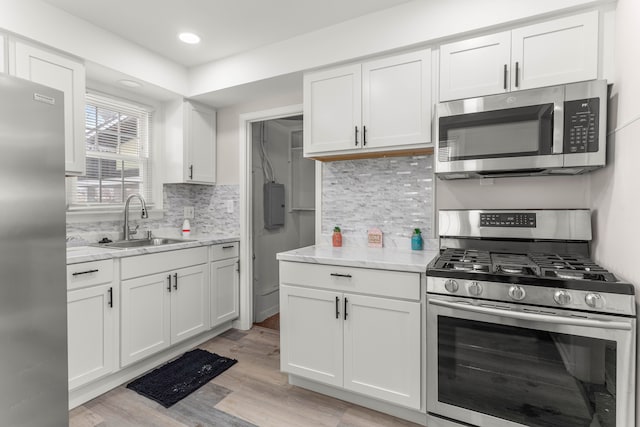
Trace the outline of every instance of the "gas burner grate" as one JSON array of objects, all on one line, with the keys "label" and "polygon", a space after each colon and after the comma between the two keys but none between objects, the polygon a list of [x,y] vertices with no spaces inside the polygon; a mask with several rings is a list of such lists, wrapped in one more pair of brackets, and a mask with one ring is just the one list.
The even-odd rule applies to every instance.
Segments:
[{"label": "gas burner grate", "polygon": [[535,253],[529,255],[534,262],[539,265],[543,276],[572,280],[590,280],[597,281],[616,282],[617,278],[611,273],[601,267],[586,257],[574,254],[541,254]]},{"label": "gas burner grate", "polygon": [[486,272],[490,272],[490,257],[488,251],[469,250],[453,248],[446,248],[441,254],[436,263],[436,268],[461,271]]}]

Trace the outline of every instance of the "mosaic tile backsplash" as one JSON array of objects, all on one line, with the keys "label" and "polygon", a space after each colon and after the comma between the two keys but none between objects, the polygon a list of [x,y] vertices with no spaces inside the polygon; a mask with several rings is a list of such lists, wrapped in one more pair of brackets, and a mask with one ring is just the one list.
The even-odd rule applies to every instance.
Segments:
[{"label": "mosaic tile backsplash", "polygon": [[433,234],[433,160],[431,155],[402,157],[329,162],[323,163],[322,218],[322,236],[328,243],[334,226],[340,226],[343,234],[343,245],[366,245],[368,229],[374,227],[381,228],[385,246],[406,247],[414,228],[420,228],[425,239],[425,247],[431,247]]},{"label": "mosaic tile backsplash", "polygon": [[[148,219],[144,220],[138,218],[134,211],[137,202],[132,202],[131,211],[131,226],[139,225],[139,230],[152,230],[154,234],[169,237],[179,237],[184,215],[184,206],[194,206],[195,218],[190,221],[193,235],[206,235],[221,232],[239,235],[240,222],[239,217],[239,185],[222,185],[168,184],[163,187],[164,217],[159,220]],[[67,223],[67,243],[71,246],[94,243],[105,237],[115,240],[122,239],[123,220],[113,221],[87,222],[81,223]],[[233,202],[233,213],[227,213],[227,201]],[[135,237],[143,237],[143,233],[139,232]]]}]

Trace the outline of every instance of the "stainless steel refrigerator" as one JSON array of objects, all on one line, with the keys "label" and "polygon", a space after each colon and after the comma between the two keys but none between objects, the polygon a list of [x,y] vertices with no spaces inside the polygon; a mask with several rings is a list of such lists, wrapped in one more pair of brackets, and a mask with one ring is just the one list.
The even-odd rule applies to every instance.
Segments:
[{"label": "stainless steel refrigerator", "polygon": [[64,137],[63,92],[0,73],[0,427],[67,426],[68,422],[66,279],[64,156]]}]

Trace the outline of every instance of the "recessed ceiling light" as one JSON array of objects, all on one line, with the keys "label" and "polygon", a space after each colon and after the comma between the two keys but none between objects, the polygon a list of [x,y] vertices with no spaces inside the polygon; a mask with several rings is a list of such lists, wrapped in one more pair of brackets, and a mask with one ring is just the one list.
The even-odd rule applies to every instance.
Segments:
[{"label": "recessed ceiling light", "polygon": [[183,42],[189,44],[198,44],[201,40],[199,36],[193,33],[187,32],[183,32],[178,35],[178,38]]},{"label": "recessed ceiling light", "polygon": [[117,80],[119,81],[117,82],[124,86],[132,88],[137,88],[142,87],[142,84],[136,81],[126,79]]}]

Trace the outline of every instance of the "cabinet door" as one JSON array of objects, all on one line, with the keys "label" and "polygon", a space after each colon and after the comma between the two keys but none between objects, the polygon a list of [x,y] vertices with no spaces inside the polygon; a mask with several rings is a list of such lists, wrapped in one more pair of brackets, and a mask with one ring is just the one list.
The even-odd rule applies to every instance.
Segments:
[{"label": "cabinet door", "polygon": [[[511,84],[512,90],[519,89],[526,89],[593,79],[597,79],[598,43],[598,11],[592,11],[587,13],[512,30],[512,71]],[[517,63],[517,85],[515,69]]]},{"label": "cabinet door", "polygon": [[68,292],[67,296],[68,348],[68,363],[69,385],[70,390],[102,377],[114,371],[116,365],[115,334],[116,308],[112,307],[113,297],[113,284],[107,284]]},{"label": "cabinet door", "polygon": [[121,312],[121,366],[125,366],[144,358],[170,346],[170,294],[168,272],[121,281],[121,299],[122,303]]},{"label": "cabinet door", "polygon": [[281,347],[281,371],[297,375],[320,382],[342,387],[343,377],[343,334],[342,299],[340,293],[284,285],[280,285]]},{"label": "cabinet door", "polygon": [[211,328],[228,321],[235,319],[239,316],[239,284],[238,257],[224,260],[211,263],[211,268],[210,272],[211,276],[210,300],[211,318]]},{"label": "cabinet door", "polygon": [[361,147],[361,66],[357,64],[314,73],[305,74],[303,83],[304,109],[303,137],[304,152],[305,156],[320,153],[355,149]]},{"label": "cabinet door", "polygon": [[499,33],[442,45],[440,49],[440,88],[439,101],[474,97],[505,92],[509,90],[509,75],[511,31]]},{"label": "cabinet door", "polygon": [[363,145],[365,148],[388,147],[428,143],[431,139],[431,50],[420,51],[369,62],[362,64]]},{"label": "cabinet door", "polygon": [[420,303],[357,295],[345,294],[347,315],[344,325],[344,388],[401,405],[416,409],[420,409],[420,380],[422,376],[420,359],[421,345],[420,331],[421,327]]},{"label": "cabinet door", "polygon": [[185,102],[186,115],[185,124],[185,136],[187,147],[186,181],[209,184],[214,184],[216,179],[216,111],[196,104]]},{"label": "cabinet door", "polygon": [[209,314],[208,305],[209,287],[207,264],[203,264],[185,268],[172,272],[171,317],[171,343],[172,345],[206,330],[209,325]]},{"label": "cabinet door", "polygon": [[65,143],[65,170],[68,175],[84,175],[85,171],[85,72],[83,64],[36,47],[17,41],[15,41],[15,72],[16,76],[57,89],[64,93]]}]

